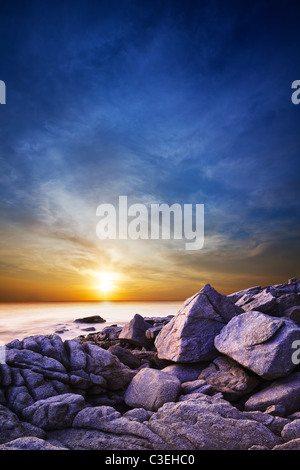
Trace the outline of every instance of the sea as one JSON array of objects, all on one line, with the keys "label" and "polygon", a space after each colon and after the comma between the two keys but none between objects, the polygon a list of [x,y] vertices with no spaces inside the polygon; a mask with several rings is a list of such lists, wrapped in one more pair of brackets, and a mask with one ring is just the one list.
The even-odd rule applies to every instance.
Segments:
[{"label": "sea", "polygon": [[[92,332],[98,332],[102,330],[107,326],[115,325],[122,326],[131,320],[136,313],[140,314],[143,317],[165,317],[169,315],[175,315],[182,306],[183,302],[174,301],[140,302],[116,302],[103,301],[99,302],[45,302],[23,303],[0,303],[0,344],[6,344],[15,339],[21,340],[27,337],[35,335],[41,335],[58,334],[63,340],[72,339],[80,335],[86,335]],[[77,319],[93,315],[100,315],[105,321],[105,323],[97,323],[91,324],[74,322]]]}]

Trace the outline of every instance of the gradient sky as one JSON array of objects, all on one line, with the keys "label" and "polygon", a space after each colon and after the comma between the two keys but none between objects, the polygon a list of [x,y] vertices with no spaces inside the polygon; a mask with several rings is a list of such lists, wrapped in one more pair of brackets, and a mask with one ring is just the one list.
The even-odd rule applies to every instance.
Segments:
[{"label": "gradient sky", "polygon": [[[100,272],[114,272],[116,289],[107,297],[122,300],[183,300],[209,283],[226,294],[248,287],[285,282],[291,277],[299,277],[300,107],[291,103],[291,83],[300,78],[300,1],[154,0],[6,1],[0,4],[1,79],[6,82],[7,104],[0,106],[1,219],[0,232],[0,301],[89,300],[104,298],[97,288]],[[202,251],[185,251],[183,242],[175,240],[99,240],[96,235],[96,208],[101,203],[116,203],[119,195],[127,195],[129,203],[205,204],[205,242]]]}]

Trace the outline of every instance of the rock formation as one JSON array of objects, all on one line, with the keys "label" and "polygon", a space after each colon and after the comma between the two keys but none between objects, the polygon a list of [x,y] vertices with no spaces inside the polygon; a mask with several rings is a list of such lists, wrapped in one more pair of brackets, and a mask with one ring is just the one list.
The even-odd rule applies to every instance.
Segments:
[{"label": "rock formation", "polygon": [[7,450],[82,450],[281,450],[300,449],[300,356],[294,346],[300,350],[299,302],[300,281],[294,278],[285,283],[262,288],[257,286],[225,296],[208,285],[184,303],[183,308],[171,318],[143,318],[137,315],[123,328],[116,325],[104,328],[101,332],[64,341],[57,335],[39,335],[13,341],[6,345],[5,363],[0,364],[0,449]]}]

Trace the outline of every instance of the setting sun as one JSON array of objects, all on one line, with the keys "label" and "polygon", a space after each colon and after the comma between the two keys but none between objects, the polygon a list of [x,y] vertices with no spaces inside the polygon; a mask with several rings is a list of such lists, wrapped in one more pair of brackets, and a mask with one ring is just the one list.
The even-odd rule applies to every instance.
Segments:
[{"label": "setting sun", "polygon": [[102,293],[108,293],[114,290],[115,290],[116,284],[115,285],[116,279],[117,277],[115,273],[107,272],[100,272],[102,273],[98,273],[98,277],[100,280],[100,282],[97,287]]}]

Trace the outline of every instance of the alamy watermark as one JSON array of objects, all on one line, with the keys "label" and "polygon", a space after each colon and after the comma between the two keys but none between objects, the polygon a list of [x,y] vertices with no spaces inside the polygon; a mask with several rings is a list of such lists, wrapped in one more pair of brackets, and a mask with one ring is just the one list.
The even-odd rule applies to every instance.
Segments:
[{"label": "alamy watermark", "polygon": [[6,104],[6,86],[4,81],[0,80],[0,104]]},{"label": "alamy watermark", "polygon": [[0,342],[0,364],[5,364],[6,362],[6,348],[5,344],[1,341]]},{"label": "alamy watermark", "polygon": [[204,244],[204,204],[196,204],[194,209],[193,204],[181,204],[175,203],[170,206],[164,203],[160,204],[157,203],[151,204],[149,209],[145,204],[137,203],[128,206],[128,201],[127,196],[119,196],[119,204],[117,209],[113,204],[101,204],[97,207],[96,216],[101,217],[96,228],[96,233],[99,239],[103,240],[108,239],[130,239],[134,240],[141,239],[145,240],[150,239],[155,240],[159,239],[168,240],[172,239],[177,240],[183,239],[188,240],[185,244],[185,250],[200,250]]},{"label": "alamy watermark", "polygon": [[297,365],[300,364],[300,340],[294,340],[292,344],[292,349],[296,349],[296,351],[292,354],[292,358],[291,359],[293,364]]},{"label": "alamy watermark", "polygon": [[297,80],[293,81],[291,88],[297,90],[293,92],[291,98],[293,104],[298,105],[300,102],[300,80]]}]

